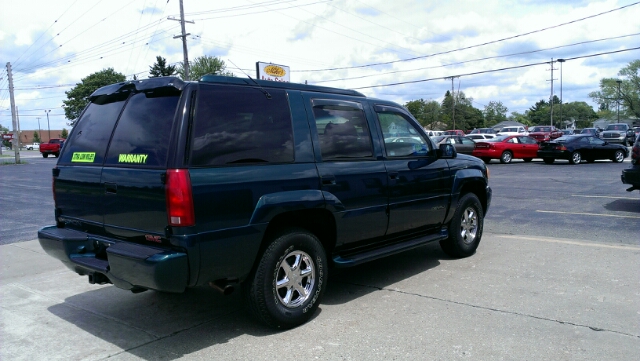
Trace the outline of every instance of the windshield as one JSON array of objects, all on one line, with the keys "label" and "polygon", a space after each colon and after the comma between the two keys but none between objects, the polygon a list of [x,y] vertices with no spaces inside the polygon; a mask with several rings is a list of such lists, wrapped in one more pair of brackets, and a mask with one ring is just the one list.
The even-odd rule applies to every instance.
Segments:
[{"label": "windshield", "polygon": [[626,130],[625,126],[618,124],[614,124],[612,125],[608,125],[606,129],[607,130]]}]

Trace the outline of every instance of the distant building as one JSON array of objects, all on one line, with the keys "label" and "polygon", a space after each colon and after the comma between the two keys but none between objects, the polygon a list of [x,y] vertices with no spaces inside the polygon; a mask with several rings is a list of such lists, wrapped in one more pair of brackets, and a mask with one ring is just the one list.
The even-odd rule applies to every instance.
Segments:
[{"label": "distant building", "polygon": [[[39,131],[37,130],[20,130],[20,145],[29,144],[33,144],[34,142],[33,138],[34,132],[38,132],[39,136],[40,136],[41,142],[48,142],[50,138],[49,137],[49,130],[45,129]],[[50,133],[52,138],[62,138],[62,129],[58,130],[51,129]],[[8,133],[15,133],[11,129]],[[14,137],[15,140],[15,134]]]}]

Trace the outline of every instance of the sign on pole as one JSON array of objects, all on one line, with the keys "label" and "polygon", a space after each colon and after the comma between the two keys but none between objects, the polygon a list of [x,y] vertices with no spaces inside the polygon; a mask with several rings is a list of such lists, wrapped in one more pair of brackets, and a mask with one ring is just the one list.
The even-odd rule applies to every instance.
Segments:
[{"label": "sign on pole", "polygon": [[257,62],[256,65],[257,74],[257,78],[261,80],[265,80],[283,82],[290,82],[290,71],[288,66],[272,64],[271,63]]}]

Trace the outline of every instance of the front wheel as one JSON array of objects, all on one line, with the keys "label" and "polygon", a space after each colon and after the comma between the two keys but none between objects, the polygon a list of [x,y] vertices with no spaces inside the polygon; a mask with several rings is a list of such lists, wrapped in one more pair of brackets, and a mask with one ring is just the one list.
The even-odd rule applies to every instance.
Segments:
[{"label": "front wheel", "polygon": [[481,239],[483,228],[483,211],[482,206],[477,196],[472,193],[467,193],[460,199],[452,220],[448,228],[449,236],[446,240],[440,241],[440,245],[443,251],[448,255],[455,258],[467,257],[475,253]]},{"label": "front wheel", "polygon": [[504,151],[501,156],[500,158],[500,162],[504,164],[507,164],[511,162],[513,155],[510,151]]},{"label": "front wheel", "polygon": [[579,151],[574,151],[571,155],[571,156],[569,160],[570,164],[578,164],[582,161],[581,154]]},{"label": "front wheel", "polygon": [[614,154],[614,156],[612,160],[616,163],[619,163],[623,161],[625,157],[625,155],[621,150],[617,150]]},{"label": "front wheel", "polygon": [[43,158],[47,158],[48,157],[48,153],[44,153],[42,154]]},{"label": "front wheel", "polygon": [[544,163],[547,164],[553,164],[555,160],[554,158],[543,158]]},{"label": "front wheel", "polygon": [[250,312],[259,320],[272,327],[279,328],[291,328],[305,323],[313,314],[319,305],[319,301],[326,287],[327,277],[327,260],[324,248],[316,236],[302,229],[290,229],[276,237],[264,252],[254,273],[247,281],[247,285],[244,289],[246,302]]}]

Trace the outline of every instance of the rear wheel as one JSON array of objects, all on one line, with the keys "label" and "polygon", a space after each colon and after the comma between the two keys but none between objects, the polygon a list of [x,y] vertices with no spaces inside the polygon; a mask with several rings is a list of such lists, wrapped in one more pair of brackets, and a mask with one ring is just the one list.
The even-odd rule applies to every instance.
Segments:
[{"label": "rear wheel", "polygon": [[440,241],[440,245],[443,251],[448,255],[455,258],[467,257],[475,253],[481,239],[483,228],[483,211],[481,203],[475,194],[471,193],[467,193],[460,199],[452,220],[448,228],[449,236],[446,240]]},{"label": "rear wheel", "polygon": [[571,156],[569,160],[570,164],[578,164],[582,161],[581,154],[579,151],[574,151],[571,155]]},{"label": "rear wheel", "polygon": [[59,157],[59,153],[57,152],[52,154],[54,154],[54,158],[55,156],[56,158]]},{"label": "rear wheel", "polygon": [[487,158],[486,157],[482,158],[483,162],[487,164],[489,164],[491,162],[491,158]]},{"label": "rear wheel", "polygon": [[622,150],[618,150],[614,153],[613,162],[618,163],[622,162],[624,160],[625,156],[624,152]]},{"label": "rear wheel", "polygon": [[277,236],[264,252],[254,273],[247,281],[247,285],[243,289],[249,310],[257,319],[272,327],[279,328],[291,328],[304,323],[311,317],[318,306],[320,298],[326,288],[327,276],[327,260],[324,249],[316,236],[302,229],[290,229]]},{"label": "rear wheel", "polygon": [[48,156],[48,154],[46,153],[44,153],[42,154],[43,158],[47,158]]},{"label": "rear wheel", "polygon": [[554,158],[543,158],[544,163],[547,164],[553,164],[555,160]]},{"label": "rear wheel", "polygon": [[510,163],[512,159],[513,155],[510,151],[504,151],[501,156],[500,158],[500,162],[504,164]]}]

